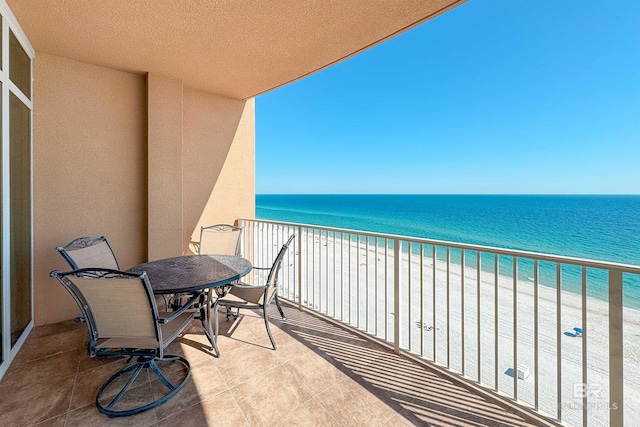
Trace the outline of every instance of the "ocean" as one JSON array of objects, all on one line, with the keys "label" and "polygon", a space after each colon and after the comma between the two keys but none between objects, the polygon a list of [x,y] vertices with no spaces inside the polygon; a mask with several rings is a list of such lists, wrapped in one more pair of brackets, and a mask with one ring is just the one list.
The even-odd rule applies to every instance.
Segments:
[{"label": "ocean", "polygon": [[[256,218],[392,234],[544,253],[636,265],[640,265],[640,196],[594,195],[256,195]],[[640,309],[640,277],[624,274],[624,306]],[[568,268],[563,274],[563,290],[580,293],[579,272]],[[606,300],[606,278],[595,273],[593,284],[589,284],[588,295]],[[555,285],[553,269],[549,266],[544,271],[541,266],[541,283],[548,286]]]}]

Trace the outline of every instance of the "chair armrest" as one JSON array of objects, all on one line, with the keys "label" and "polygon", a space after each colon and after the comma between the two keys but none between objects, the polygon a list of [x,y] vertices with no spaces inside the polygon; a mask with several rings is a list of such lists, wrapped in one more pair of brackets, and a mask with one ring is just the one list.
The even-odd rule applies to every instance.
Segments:
[{"label": "chair armrest", "polygon": [[252,285],[240,283],[236,284],[235,284],[231,287],[236,288],[242,288],[249,289],[259,288],[263,288],[267,287],[264,285]]},{"label": "chair armrest", "polygon": [[161,324],[165,324],[170,322],[173,320],[185,311],[190,308],[199,297],[201,293],[196,293],[178,310],[174,312],[172,312],[171,316],[164,318],[158,318],[158,322]]}]

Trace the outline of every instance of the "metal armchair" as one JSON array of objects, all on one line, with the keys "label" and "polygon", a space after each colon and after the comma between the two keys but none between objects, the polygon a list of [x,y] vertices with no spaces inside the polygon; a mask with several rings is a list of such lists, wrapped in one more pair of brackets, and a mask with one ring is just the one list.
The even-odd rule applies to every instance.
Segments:
[{"label": "metal armchair", "polygon": [[103,268],[119,270],[119,266],[116,258],[106,238],[102,236],[100,237],[81,237],[74,240],[65,246],[55,248],[69,264],[72,269],[87,268]]},{"label": "metal armchair", "polygon": [[[85,268],[100,268],[118,270],[120,269],[119,264],[113,251],[106,238],[102,236],[100,237],[80,237],[75,239],[63,247],[57,247],[55,248],[67,262],[73,270]],[[163,305],[166,311],[168,309],[169,303],[164,296],[156,296],[156,302]],[[82,317],[76,320],[83,321]]]},{"label": "metal armchair", "polygon": [[[191,322],[195,315],[194,311],[187,310],[191,304],[186,304],[182,310],[169,313],[159,313],[148,278],[144,272],[138,275],[109,269],[86,268],[67,272],[52,271],[51,276],[57,279],[72,296],[80,308],[88,326],[89,334],[88,352],[91,357],[110,356],[128,356],[136,360],[111,376],[100,388],[96,397],[96,407],[102,413],[110,417],[130,416],[153,408],[164,403],[174,396],[186,383],[190,376],[190,364],[182,357],[165,355],[164,350]],[[161,397],[141,405],[138,396],[128,399],[127,392],[143,369],[149,369],[166,387],[169,392]],[[180,382],[173,384],[158,368],[158,362],[176,362],[186,367],[186,374]],[[114,394],[110,387],[117,379],[126,374],[123,387]]]},{"label": "metal armchair", "polygon": [[201,227],[200,236],[200,241],[198,245],[198,254],[211,254],[234,255],[238,255],[240,248],[240,240],[242,232],[242,227],[225,224],[218,224],[214,225]]},{"label": "metal armchair", "polygon": [[[228,224],[216,224],[214,225],[201,227],[200,236],[200,240],[197,247],[199,255],[211,254],[224,255],[238,255],[240,251],[240,245],[243,228]],[[217,296],[225,295],[230,287],[224,287],[215,290]]]},{"label": "metal armchair", "polygon": [[[262,309],[264,321],[273,349],[277,349],[277,345],[273,337],[269,324],[267,312],[268,306],[274,300],[282,319],[287,320],[278,299],[278,276],[286,253],[290,244],[296,235],[292,234],[280,250],[271,268],[267,268],[253,267],[257,270],[263,269],[270,270],[265,284],[261,286],[254,286],[245,284],[241,282],[234,285],[226,296],[217,299],[213,308],[213,316],[215,320],[215,329],[214,340],[217,340],[219,329],[218,307],[223,305],[227,310],[227,319],[231,316],[238,317],[240,308],[247,309]],[[230,311],[234,308],[237,310],[235,315]]]}]

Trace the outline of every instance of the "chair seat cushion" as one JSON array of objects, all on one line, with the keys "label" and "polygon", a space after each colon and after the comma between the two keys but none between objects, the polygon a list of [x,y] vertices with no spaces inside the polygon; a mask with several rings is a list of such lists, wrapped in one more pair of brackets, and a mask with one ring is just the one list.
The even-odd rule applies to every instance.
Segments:
[{"label": "chair seat cushion", "polygon": [[[242,284],[233,286],[227,295],[221,299],[221,304],[224,301],[255,304],[260,306],[264,305],[264,298],[265,288],[261,286],[257,287],[244,285]],[[267,301],[269,302],[276,288],[269,288]]]}]

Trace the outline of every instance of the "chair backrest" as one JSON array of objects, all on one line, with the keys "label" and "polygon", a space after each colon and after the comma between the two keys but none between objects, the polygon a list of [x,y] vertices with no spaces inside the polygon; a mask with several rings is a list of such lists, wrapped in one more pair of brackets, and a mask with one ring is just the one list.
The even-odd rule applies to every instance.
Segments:
[{"label": "chair backrest", "polygon": [[295,234],[292,234],[288,239],[286,243],[282,246],[272,266],[267,279],[266,286],[267,288],[272,287],[277,287],[278,283],[278,278],[279,272],[281,268],[284,257],[288,249],[290,244],[293,240],[295,238]]},{"label": "chair backrest", "polygon": [[63,247],[55,247],[74,270],[82,268],[99,268],[119,270],[119,266],[115,256],[109,244],[104,236],[99,237],[79,237]]},{"label": "chair backrest", "polygon": [[217,224],[212,226],[201,227],[200,238],[198,253],[199,254],[239,255],[240,241],[242,231],[242,227],[238,227],[226,224]]},{"label": "chair backrest", "polygon": [[136,274],[106,269],[87,268],[68,272],[52,271],[51,276],[56,278],[72,296],[80,308],[88,326],[90,335],[89,353],[95,355],[102,340],[110,340],[115,344],[110,347],[124,347],[154,350],[161,349],[162,336],[158,321],[158,313],[153,293],[145,272]]}]

